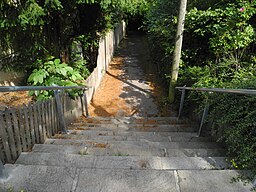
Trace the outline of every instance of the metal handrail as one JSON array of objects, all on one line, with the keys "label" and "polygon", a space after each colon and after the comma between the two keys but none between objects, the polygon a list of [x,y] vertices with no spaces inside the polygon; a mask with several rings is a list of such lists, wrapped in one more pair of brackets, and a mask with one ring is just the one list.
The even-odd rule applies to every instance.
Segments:
[{"label": "metal handrail", "polygon": [[256,95],[256,90],[250,89],[232,89],[216,88],[200,88],[184,87],[176,87],[176,89],[181,90],[187,90],[203,92],[212,92],[227,93],[244,94]]},{"label": "metal handrail", "polygon": [[81,89],[86,90],[89,88],[86,86],[0,86],[0,92],[8,92],[25,91],[32,91],[49,90],[59,90],[76,89]]},{"label": "metal handrail", "polygon": [[[215,88],[195,88],[189,87],[183,86],[185,87],[175,87],[182,92],[180,102],[180,104],[178,118],[180,118],[184,104],[185,96],[185,92],[186,90],[190,91],[205,92],[214,93],[212,92],[225,93],[239,94],[246,95],[256,95],[256,90],[250,89],[233,89]],[[205,120],[208,114],[209,108],[209,102],[207,101],[204,109],[200,124],[198,134],[199,137],[201,134],[202,128],[205,122]]]}]

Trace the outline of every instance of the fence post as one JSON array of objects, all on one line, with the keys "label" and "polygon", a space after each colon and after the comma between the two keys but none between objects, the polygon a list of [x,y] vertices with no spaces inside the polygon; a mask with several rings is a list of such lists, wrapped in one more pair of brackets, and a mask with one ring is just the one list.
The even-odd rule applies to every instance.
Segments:
[{"label": "fence post", "polygon": [[180,119],[180,118],[184,104],[185,94],[185,89],[183,89],[182,92],[181,97],[179,110],[178,119]]},{"label": "fence post", "polygon": [[59,94],[59,90],[54,90],[55,100],[56,102],[57,116],[61,130],[62,132],[66,133],[66,125],[64,117],[64,114],[60,98]]}]

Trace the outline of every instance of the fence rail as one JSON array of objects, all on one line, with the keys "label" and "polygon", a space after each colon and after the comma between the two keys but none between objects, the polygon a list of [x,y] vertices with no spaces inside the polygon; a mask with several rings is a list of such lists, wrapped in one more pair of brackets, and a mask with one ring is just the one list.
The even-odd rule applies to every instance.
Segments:
[{"label": "fence rail", "polygon": [[55,90],[55,97],[44,101],[34,103],[30,103],[27,105],[23,105],[16,108],[6,108],[6,110],[0,112],[0,158],[3,163],[13,163],[18,157],[21,152],[26,152],[31,151],[34,144],[44,143],[46,139],[51,137],[60,132],[66,131],[66,125],[85,112],[88,117],[87,101],[85,92],[75,99],[70,98],[67,93],[58,91],[60,90],[69,89],[81,89],[85,91],[88,88],[83,86],[61,87],[57,86],[49,87],[30,86],[8,87],[4,87],[0,86],[0,92],[26,91],[37,90]]}]

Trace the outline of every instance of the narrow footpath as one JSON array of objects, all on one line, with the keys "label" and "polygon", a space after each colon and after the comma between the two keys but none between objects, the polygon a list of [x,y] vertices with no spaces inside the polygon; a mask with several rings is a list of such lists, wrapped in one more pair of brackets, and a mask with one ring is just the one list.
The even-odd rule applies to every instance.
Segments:
[{"label": "narrow footpath", "polygon": [[145,35],[135,35],[130,36],[122,42],[110,65],[109,69],[104,77],[100,86],[96,92],[94,97],[89,107],[90,116],[116,116],[114,117],[131,116],[135,117],[142,116],[159,116],[163,115],[158,106],[159,105],[159,101],[164,94],[162,89],[157,80],[149,52],[149,46]]}]

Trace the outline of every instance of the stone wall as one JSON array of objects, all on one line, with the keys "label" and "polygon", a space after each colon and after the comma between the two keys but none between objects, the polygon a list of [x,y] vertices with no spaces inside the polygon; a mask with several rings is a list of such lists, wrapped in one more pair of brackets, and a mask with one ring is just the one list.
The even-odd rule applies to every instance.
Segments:
[{"label": "stone wall", "polygon": [[0,86],[10,86],[21,85],[23,82],[25,77],[24,73],[18,72],[4,72],[0,71]]},{"label": "stone wall", "polygon": [[113,57],[115,49],[117,48],[120,42],[124,37],[125,36],[126,26],[125,22],[121,22],[120,24],[116,26],[115,30],[113,30],[107,33],[105,37],[101,38],[99,46],[97,62],[97,66],[91,74],[86,80],[86,84],[89,88],[86,94],[87,94],[87,102],[89,103],[93,97],[94,94],[97,89],[98,88],[103,77],[108,68],[111,61]]}]

